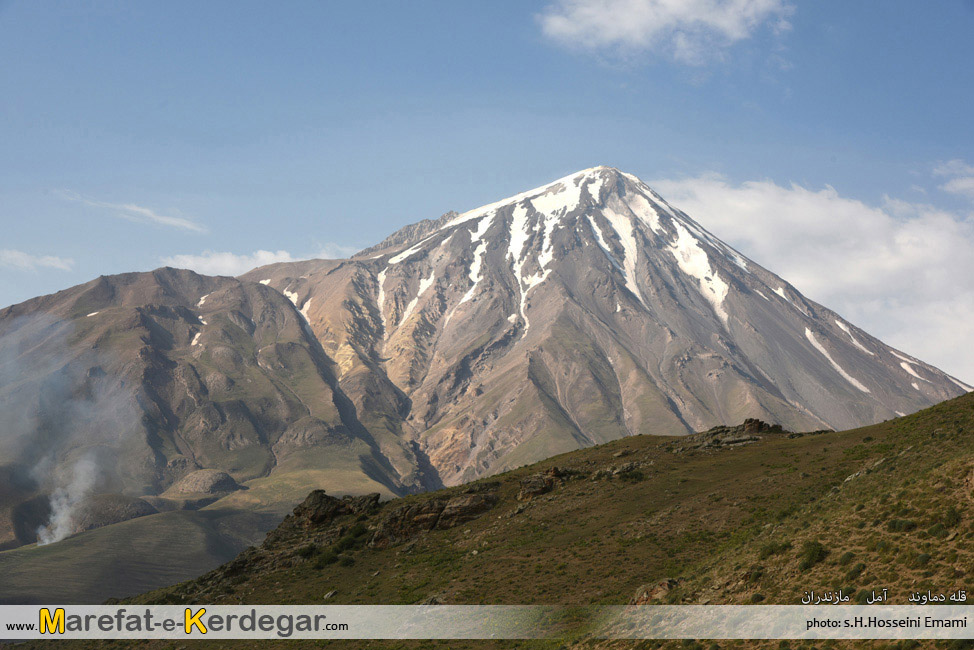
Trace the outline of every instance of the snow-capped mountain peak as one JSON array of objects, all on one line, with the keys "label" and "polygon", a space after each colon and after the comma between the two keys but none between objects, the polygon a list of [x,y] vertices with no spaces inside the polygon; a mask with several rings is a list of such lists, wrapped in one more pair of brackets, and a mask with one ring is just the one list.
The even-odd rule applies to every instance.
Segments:
[{"label": "snow-capped mountain peak", "polygon": [[[406,425],[449,483],[578,446],[640,432],[683,433],[756,416],[794,429],[849,428],[908,413],[969,390],[965,384],[920,361],[905,357],[824,307],[807,299],[788,282],[733,249],[634,175],[604,165],[576,172],[541,186],[465,212],[409,226],[352,260],[345,304],[356,305],[348,321],[325,316],[328,297],[314,297],[306,317],[327,349],[352,373],[360,358],[410,400]],[[291,273],[280,288],[299,295],[302,306],[315,295],[315,275]]]}]

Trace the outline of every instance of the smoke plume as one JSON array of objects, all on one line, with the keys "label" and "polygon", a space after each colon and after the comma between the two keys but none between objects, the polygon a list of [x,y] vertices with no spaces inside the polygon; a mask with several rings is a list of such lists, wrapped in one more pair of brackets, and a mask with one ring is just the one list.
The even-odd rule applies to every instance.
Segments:
[{"label": "smoke plume", "polygon": [[46,523],[36,529],[38,544],[54,543],[75,532],[76,515],[89,496],[99,491],[125,492],[126,463],[118,462],[137,440],[138,422],[132,392],[112,371],[111,359],[94,345],[80,343],[77,329],[72,322],[45,314],[34,314],[0,322],[0,466],[29,472],[35,483],[36,494],[48,495],[50,513]]},{"label": "smoke plume", "polygon": [[59,541],[76,531],[74,514],[90,494],[96,485],[99,472],[99,468],[93,458],[89,456],[85,456],[74,464],[71,470],[72,477],[67,485],[56,488],[50,498],[51,515],[47,524],[37,529],[38,545],[45,545]]}]

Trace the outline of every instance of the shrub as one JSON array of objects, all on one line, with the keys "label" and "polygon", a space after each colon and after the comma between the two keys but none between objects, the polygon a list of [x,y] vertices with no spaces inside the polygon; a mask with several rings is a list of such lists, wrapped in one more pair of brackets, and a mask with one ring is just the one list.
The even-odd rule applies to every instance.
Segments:
[{"label": "shrub", "polygon": [[765,596],[762,594],[758,593],[751,595],[750,602],[753,603],[759,603],[765,600]]},{"label": "shrub", "polygon": [[345,567],[352,566],[355,562],[351,556],[344,555],[339,558],[339,565]]},{"label": "shrub", "polygon": [[890,532],[907,532],[915,530],[918,527],[915,521],[907,519],[891,519],[887,525],[887,530]]},{"label": "shrub", "polygon": [[863,562],[858,563],[849,570],[846,575],[846,579],[852,581],[859,577],[864,571],[866,566]]},{"label": "shrub", "polygon": [[850,551],[846,551],[846,552],[842,554],[838,560],[838,564],[843,566],[849,564],[856,555]]},{"label": "shrub", "polygon": [[326,550],[317,556],[313,565],[316,570],[321,570],[326,566],[334,563],[338,560],[338,556],[331,550]]},{"label": "shrub", "polygon": [[929,563],[931,559],[931,555],[926,553],[922,553],[917,556],[915,560],[915,564],[919,567],[925,566]]},{"label": "shrub", "polygon": [[804,571],[809,569],[824,560],[828,553],[827,549],[818,541],[807,541],[803,544],[801,553],[799,557],[799,570]]},{"label": "shrub", "polygon": [[765,572],[764,567],[760,566],[753,566],[748,572],[746,576],[746,582],[751,583],[757,582],[763,577]]},{"label": "shrub", "polygon": [[951,505],[946,510],[942,519],[944,526],[948,528],[952,528],[958,525],[961,521],[961,515],[955,506]]},{"label": "shrub", "polygon": [[766,559],[772,556],[778,555],[791,549],[791,544],[785,541],[779,542],[772,541],[765,544],[759,549],[759,559]]},{"label": "shrub", "polygon": [[646,478],[642,471],[637,470],[632,470],[628,471],[622,472],[617,477],[625,481],[636,482],[642,481]]},{"label": "shrub", "polygon": [[368,530],[367,526],[363,522],[358,522],[350,528],[347,534],[351,536],[356,538],[360,537],[365,534]]},{"label": "shrub", "polygon": [[938,522],[929,528],[926,532],[931,536],[941,538],[947,536],[947,529],[943,524]]},{"label": "shrub", "polygon": [[295,552],[297,556],[307,559],[314,555],[317,550],[317,546],[314,544],[309,544],[299,548]]}]

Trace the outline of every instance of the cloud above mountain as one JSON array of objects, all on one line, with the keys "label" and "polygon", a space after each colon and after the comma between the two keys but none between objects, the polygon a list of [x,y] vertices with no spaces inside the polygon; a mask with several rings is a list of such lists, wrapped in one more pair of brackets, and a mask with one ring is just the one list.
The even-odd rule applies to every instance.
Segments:
[{"label": "cloud above mountain", "polygon": [[357,252],[357,248],[331,243],[320,245],[314,253],[303,255],[292,255],[289,251],[283,250],[272,251],[262,250],[241,254],[231,252],[207,250],[199,254],[181,254],[164,257],[161,261],[163,265],[172,267],[190,269],[202,274],[213,275],[236,276],[258,267],[270,264],[310,259],[328,259],[345,258]]},{"label": "cloud above mountain", "polygon": [[96,208],[100,208],[110,211],[114,216],[134,222],[145,223],[205,234],[208,229],[204,226],[189,218],[162,214],[155,210],[150,208],[131,203],[116,203],[97,200],[83,196],[75,192],[69,191],[59,192],[65,199]]},{"label": "cloud above mountain", "polygon": [[620,54],[650,52],[685,64],[700,65],[720,56],[729,46],[751,37],[762,26],[769,25],[779,33],[791,27],[787,20],[793,8],[782,0],[557,0],[547,6],[538,17],[543,35],[559,44],[594,51],[608,51]]},{"label": "cloud above mountain", "polygon": [[974,380],[974,353],[970,352],[970,324],[974,319],[974,221],[971,216],[948,211],[926,204],[886,197],[879,206],[841,196],[832,186],[813,190],[796,184],[782,186],[768,180],[735,184],[716,174],[676,180],[659,180],[649,183],[674,205],[682,209],[729,244],[786,279],[811,298],[831,308],[878,337],[969,381]]},{"label": "cloud above mountain", "polygon": [[36,255],[14,249],[0,249],[0,267],[16,270],[27,271],[35,271],[39,269],[53,269],[67,271],[71,270],[74,264],[73,260],[69,258],[46,255]]}]

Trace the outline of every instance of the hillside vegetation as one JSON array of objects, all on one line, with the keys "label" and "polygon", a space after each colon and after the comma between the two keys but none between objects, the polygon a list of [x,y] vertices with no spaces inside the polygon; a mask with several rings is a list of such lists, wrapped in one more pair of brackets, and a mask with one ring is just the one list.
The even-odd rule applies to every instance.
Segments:
[{"label": "hillside vegetation", "polygon": [[[889,588],[891,604],[906,604],[912,590],[973,589],[972,500],[974,496],[974,395],[967,395],[903,418],[855,430],[798,435],[768,429],[755,423],[679,438],[637,436],[566,454],[466,486],[379,503],[366,497],[338,500],[314,492],[260,547],[249,549],[230,563],[199,578],[132,599],[137,603],[414,604],[624,604],[629,602],[723,604],[757,603],[800,604],[804,590],[843,588],[858,601],[872,589]],[[565,647],[561,642],[374,642],[325,643],[325,647]],[[826,647],[840,643],[786,642],[782,647]],[[322,643],[289,642],[287,648],[322,647]],[[719,642],[717,647],[737,647],[744,643]],[[636,647],[668,645],[645,641]],[[241,641],[232,647],[257,647]],[[886,641],[866,644],[886,648]]]}]

